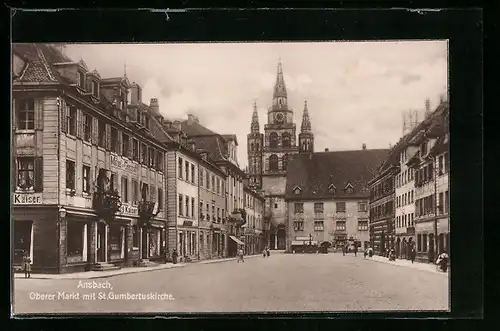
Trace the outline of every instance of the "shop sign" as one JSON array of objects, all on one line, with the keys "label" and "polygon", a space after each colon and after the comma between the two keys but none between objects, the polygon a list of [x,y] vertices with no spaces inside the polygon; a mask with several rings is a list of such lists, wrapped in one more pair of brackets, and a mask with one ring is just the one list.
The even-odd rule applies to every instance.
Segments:
[{"label": "shop sign", "polygon": [[128,215],[137,216],[138,214],[138,208],[135,206],[134,206],[127,204],[122,204],[120,208],[120,213],[124,215]]},{"label": "shop sign", "polygon": [[15,193],[13,197],[13,204],[16,205],[35,205],[42,204],[42,202],[43,204],[42,193],[30,193],[26,194],[22,193]]},{"label": "shop sign", "polygon": [[113,155],[111,155],[111,165],[114,167],[127,171],[137,171],[138,169],[138,165],[129,160]]}]

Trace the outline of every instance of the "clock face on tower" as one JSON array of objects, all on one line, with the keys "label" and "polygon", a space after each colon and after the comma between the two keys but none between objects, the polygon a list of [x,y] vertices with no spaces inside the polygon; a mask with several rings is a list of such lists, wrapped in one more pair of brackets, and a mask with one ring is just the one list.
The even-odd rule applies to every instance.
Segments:
[{"label": "clock face on tower", "polygon": [[276,116],[276,122],[279,123],[283,123],[284,119],[284,115],[282,113],[278,113]]}]

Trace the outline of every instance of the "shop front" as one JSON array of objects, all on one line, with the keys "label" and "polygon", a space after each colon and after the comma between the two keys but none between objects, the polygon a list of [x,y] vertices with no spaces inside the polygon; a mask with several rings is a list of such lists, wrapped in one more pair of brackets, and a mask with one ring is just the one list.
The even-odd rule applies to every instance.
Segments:
[{"label": "shop front", "polygon": [[183,227],[177,227],[177,238],[178,236],[177,245],[177,250],[179,257],[179,262],[189,262],[194,260],[198,260],[198,230],[196,227],[192,227],[186,220]]}]

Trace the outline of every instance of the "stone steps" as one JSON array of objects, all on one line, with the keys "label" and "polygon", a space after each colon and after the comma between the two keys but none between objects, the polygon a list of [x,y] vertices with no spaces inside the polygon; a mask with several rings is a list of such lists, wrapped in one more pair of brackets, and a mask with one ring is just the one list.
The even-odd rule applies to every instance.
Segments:
[{"label": "stone steps", "polygon": [[102,263],[98,263],[92,267],[91,271],[104,271],[117,270],[121,269],[120,267],[113,264],[101,262]]},{"label": "stone steps", "polygon": [[158,266],[159,264],[155,262],[150,261],[146,259],[142,260],[141,260],[138,265],[140,267],[151,267]]}]

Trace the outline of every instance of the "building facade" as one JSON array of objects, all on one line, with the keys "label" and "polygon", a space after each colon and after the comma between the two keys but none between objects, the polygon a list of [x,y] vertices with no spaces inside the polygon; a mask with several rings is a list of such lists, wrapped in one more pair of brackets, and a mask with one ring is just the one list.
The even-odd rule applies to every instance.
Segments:
[{"label": "building facade", "polygon": [[247,223],[242,226],[245,245],[245,255],[257,254],[263,251],[267,242],[264,237],[264,221],[263,219],[265,200],[264,196],[257,191],[244,184],[244,206],[246,213]]},{"label": "building facade", "polygon": [[288,228],[286,224],[287,214],[287,204],[285,200],[285,196],[289,159],[299,152],[314,152],[314,136],[311,130],[311,126],[306,102],[304,108],[301,130],[297,141],[296,126],[293,120],[294,110],[288,106],[288,97],[281,62],[278,62],[277,76],[272,99],[272,104],[267,113],[267,122],[264,126],[264,133],[261,135],[256,105],[254,104],[250,133],[247,137],[248,147],[249,185],[258,190],[262,190],[266,199],[264,216],[269,222],[269,248],[274,249],[286,249],[286,232]]},{"label": "building facade", "polygon": [[126,77],[103,79],[96,70],[90,72],[83,61],[74,62],[54,46],[45,44],[13,44],[13,51],[12,171],[13,191],[14,265],[19,264],[23,254],[30,254],[34,272],[57,273],[129,266],[151,258],[164,259],[166,231],[164,208],[164,155],[167,148],[157,140],[145,134],[138,134],[136,128],[140,126],[145,133],[150,131],[150,113],[148,109],[131,114],[126,107],[130,85]]},{"label": "building facade", "polygon": [[297,251],[307,250],[306,246],[311,245],[339,247],[346,244],[355,245],[362,248],[367,247],[369,240],[369,211],[368,206],[369,196],[368,181],[375,173],[378,166],[387,156],[389,150],[368,150],[364,149],[357,151],[346,151],[310,153],[299,153],[291,159],[288,172],[286,197],[287,205],[287,223],[289,235],[287,239],[287,251]]},{"label": "building facade", "polygon": [[433,262],[441,252],[446,251],[450,254],[450,242],[449,235],[450,231],[449,218],[449,128],[449,104],[442,100],[436,109],[424,122],[421,129],[410,139],[410,144],[418,146],[418,150],[413,157],[408,160],[407,165],[413,169],[415,174],[415,194],[414,198],[416,243],[417,259],[424,261]]}]

